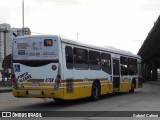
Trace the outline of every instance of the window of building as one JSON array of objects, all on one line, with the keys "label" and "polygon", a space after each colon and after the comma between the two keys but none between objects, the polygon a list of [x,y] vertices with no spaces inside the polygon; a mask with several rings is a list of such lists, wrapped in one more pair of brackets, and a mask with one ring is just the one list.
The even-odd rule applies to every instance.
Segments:
[{"label": "window of building", "polygon": [[89,59],[90,69],[93,70],[101,70],[101,64],[100,61],[101,63],[100,58],[100,52],[94,51],[89,51]]},{"label": "window of building", "polygon": [[72,69],[73,67],[73,54],[72,47],[71,46],[67,46],[65,47],[66,61],[66,66],[68,69]]},{"label": "window of building", "polygon": [[120,59],[121,69],[121,75],[128,75],[128,58],[126,57],[122,57],[121,55]]},{"label": "window of building", "polygon": [[77,48],[73,48],[74,56],[74,64],[75,68],[80,69],[88,69],[89,68],[88,61],[88,51],[85,49]]},{"label": "window of building", "polygon": [[102,70],[110,74],[111,74],[111,55],[106,53],[101,53],[101,64]]}]

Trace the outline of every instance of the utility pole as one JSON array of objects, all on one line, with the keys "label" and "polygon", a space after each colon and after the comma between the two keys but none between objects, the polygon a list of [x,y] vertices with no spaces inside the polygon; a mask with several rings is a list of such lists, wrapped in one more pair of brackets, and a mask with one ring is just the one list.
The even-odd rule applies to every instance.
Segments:
[{"label": "utility pole", "polygon": [[24,0],[22,0],[22,28],[24,28]]},{"label": "utility pole", "polygon": [[76,33],[77,39],[78,42],[79,36],[81,34],[78,33]]},{"label": "utility pole", "polygon": [[24,0],[22,0],[22,36],[24,36]]}]

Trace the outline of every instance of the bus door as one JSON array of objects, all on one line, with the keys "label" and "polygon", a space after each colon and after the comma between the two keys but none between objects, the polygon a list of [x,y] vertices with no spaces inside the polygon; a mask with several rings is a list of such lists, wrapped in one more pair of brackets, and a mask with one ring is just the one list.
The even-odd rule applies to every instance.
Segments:
[{"label": "bus door", "polygon": [[120,86],[120,80],[119,67],[119,59],[115,58],[111,59],[113,60],[113,89],[115,90],[119,90]]}]

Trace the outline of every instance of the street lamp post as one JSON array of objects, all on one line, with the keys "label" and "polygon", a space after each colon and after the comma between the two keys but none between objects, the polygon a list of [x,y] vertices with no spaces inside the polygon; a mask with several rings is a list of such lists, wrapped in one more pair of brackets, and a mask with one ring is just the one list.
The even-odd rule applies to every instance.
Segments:
[{"label": "street lamp post", "polygon": [[22,28],[24,28],[24,0],[22,0]]},{"label": "street lamp post", "polygon": [[78,42],[79,36],[81,34],[78,33],[76,33],[77,39]]}]

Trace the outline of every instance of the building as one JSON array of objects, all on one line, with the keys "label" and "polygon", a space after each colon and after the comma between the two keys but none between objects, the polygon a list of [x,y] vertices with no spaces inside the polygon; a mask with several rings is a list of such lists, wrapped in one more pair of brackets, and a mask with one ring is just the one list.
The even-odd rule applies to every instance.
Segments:
[{"label": "building", "polygon": [[2,68],[2,63],[5,57],[12,53],[12,41],[15,36],[12,34],[14,33],[18,36],[27,35],[31,35],[31,32],[29,28],[11,28],[11,25],[9,24],[0,24],[0,71]]},{"label": "building", "polygon": [[8,24],[0,24],[0,69],[2,69],[2,62],[5,57],[6,56],[10,54],[11,54],[11,37],[10,39],[11,33],[10,32],[11,26]]}]

